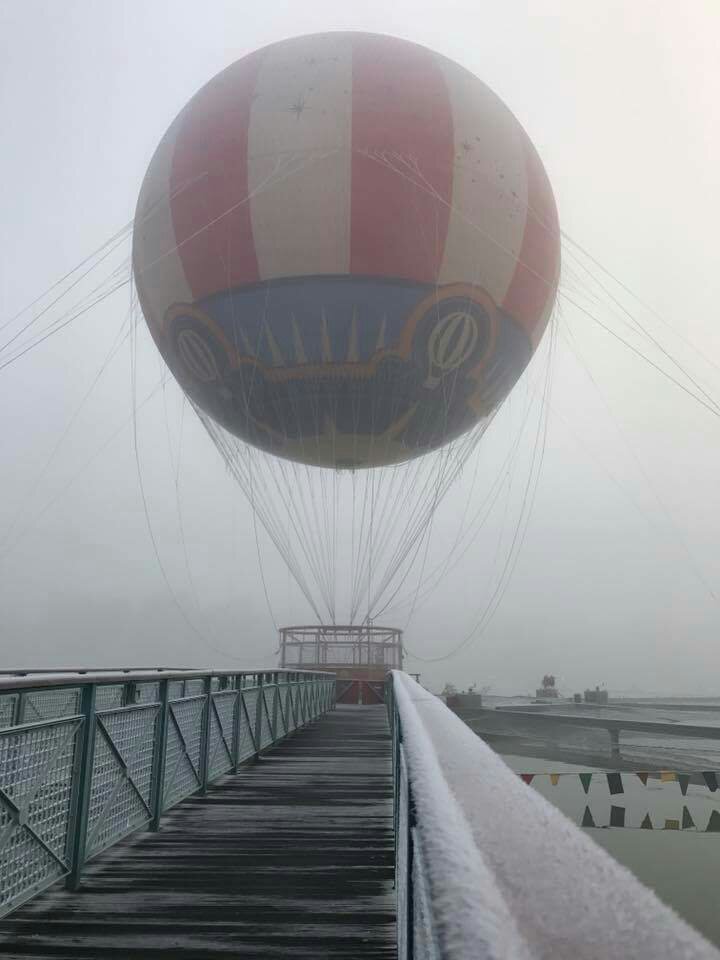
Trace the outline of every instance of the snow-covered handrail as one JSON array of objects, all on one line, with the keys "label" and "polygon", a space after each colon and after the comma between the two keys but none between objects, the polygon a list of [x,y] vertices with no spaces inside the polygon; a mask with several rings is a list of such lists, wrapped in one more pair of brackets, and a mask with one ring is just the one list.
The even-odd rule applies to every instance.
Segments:
[{"label": "snow-covered handrail", "polygon": [[551,960],[662,960],[719,960],[720,953],[558,810],[518,778],[493,751],[437,698],[403,673],[394,671],[387,687],[393,736],[396,779],[396,842],[400,960]]}]

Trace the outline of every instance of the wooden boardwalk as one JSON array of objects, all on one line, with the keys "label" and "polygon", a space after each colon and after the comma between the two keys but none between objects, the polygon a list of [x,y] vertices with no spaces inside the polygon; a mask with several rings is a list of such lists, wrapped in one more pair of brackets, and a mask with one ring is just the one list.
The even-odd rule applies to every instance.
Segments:
[{"label": "wooden boardwalk", "polygon": [[393,868],[392,779],[389,736],[384,707],[338,706],[337,710],[292,736],[256,763],[244,766],[237,777],[225,777],[203,797],[190,798],[168,813],[158,834],[141,833],[102,854],[88,869],[78,894],[57,886],[0,923],[0,955],[4,958],[47,958],[149,960],[160,958],[207,960],[226,958],[395,958]]}]

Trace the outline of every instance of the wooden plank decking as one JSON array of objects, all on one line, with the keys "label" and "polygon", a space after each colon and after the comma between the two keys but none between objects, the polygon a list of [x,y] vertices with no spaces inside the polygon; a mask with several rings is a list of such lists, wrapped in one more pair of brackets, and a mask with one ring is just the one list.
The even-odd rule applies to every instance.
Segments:
[{"label": "wooden plank decking", "polygon": [[168,813],[158,834],[143,833],[109,850],[88,868],[80,893],[54,888],[0,923],[0,956],[7,958],[47,958],[147,960],[169,957],[190,960],[241,958],[395,958],[393,874],[392,778],[389,734],[383,707],[338,706],[337,710],[287,739],[262,759],[212,787],[206,797],[190,798]]}]

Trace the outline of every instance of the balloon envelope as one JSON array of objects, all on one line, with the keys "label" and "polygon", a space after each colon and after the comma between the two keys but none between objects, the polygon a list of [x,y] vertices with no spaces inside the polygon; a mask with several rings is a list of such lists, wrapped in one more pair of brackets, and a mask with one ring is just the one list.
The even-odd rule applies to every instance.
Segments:
[{"label": "balloon envelope", "polygon": [[315,465],[352,468],[396,463],[439,447],[489,416],[509,392],[538,344],[554,303],[560,261],[557,216],[550,184],[534,148],[514,116],[484,84],[460,66],[427,49],[399,39],[359,33],[329,33],[281,41],[243,58],[211,80],[182,110],[157,148],[141,189],[135,223],[133,263],[141,305],[157,345],[185,392],[216,421],[240,438],[277,455]]}]

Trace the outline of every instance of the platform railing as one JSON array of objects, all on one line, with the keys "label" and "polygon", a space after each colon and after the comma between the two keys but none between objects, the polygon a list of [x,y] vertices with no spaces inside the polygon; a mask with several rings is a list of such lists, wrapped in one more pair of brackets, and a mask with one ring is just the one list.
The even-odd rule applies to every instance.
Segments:
[{"label": "platform railing", "polygon": [[[669,722],[598,716],[591,716],[584,713],[559,713],[554,706],[547,706],[543,704],[542,708],[500,706],[491,710],[481,710],[476,713],[478,717],[500,713],[505,717],[515,718],[540,727],[544,724],[548,726],[564,725],[576,728],[594,728],[606,730],[610,739],[610,759],[620,759],[621,755],[620,733],[648,733],[658,736],[715,741],[720,740],[720,725],[702,725],[683,722]],[[587,705],[579,705],[583,711],[587,709],[606,710],[607,706]],[[559,709],[577,709],[577,705],[562,705]]]},{"label": "platform railing", "polygon": [[205,792],[211,783],[255,758],[294,731],[333,708],[335,700],[335,674],[288,670],[261,672],[174,670],[137,670],[84,673],[14,673],[0,676],[0,916],[6,915],[63,877],[69,887],[77,890],[85,863],[137,829],[159,830],[163,813],[190,795]]},{"label": "platform railing", "polygon": [[535,790],[526,784],[440,700],[405,674],[395,670],[387,682],[386,697],[392,734],[395,793],[396,878],[399,960],[495,960],[557,957],[656,960],[660,957],[686,957],[695,960],[718,960],[720,953]]}]

